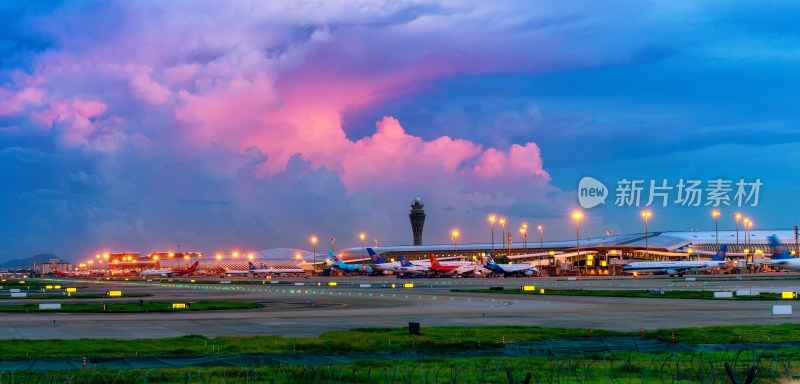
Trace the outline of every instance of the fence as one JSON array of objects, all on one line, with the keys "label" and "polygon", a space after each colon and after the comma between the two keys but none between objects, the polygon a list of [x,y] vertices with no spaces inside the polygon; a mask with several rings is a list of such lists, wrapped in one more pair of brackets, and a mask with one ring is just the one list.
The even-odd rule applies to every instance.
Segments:
[{"label": "fence", "polygon": [[[621,384],[644,383],[800,383],[800,368],[795,362],[800,356],[799,350],[788,352],[779,351],[759,352],[745,350],[739,351],[654,354],[643,360],[640,355],[622,354],[607,354],[594,357],[572,358],[516,358],[399,362],[386,363],[368,362],[329,366],[285,365],[266,367],[231,367],[105,371],[36,371],[30,372],[0,371],[0,384],[24,383],[61,384],[120,383],[234,383],[238,384],[273,383],[279,384],[306,383],[373,383],[377,384],[404,383],[412,384],[423,383],[545,383],[549,384],[574,383],[600,383]],[[748,381],[747,377],[750,372],[754,376]]]}]

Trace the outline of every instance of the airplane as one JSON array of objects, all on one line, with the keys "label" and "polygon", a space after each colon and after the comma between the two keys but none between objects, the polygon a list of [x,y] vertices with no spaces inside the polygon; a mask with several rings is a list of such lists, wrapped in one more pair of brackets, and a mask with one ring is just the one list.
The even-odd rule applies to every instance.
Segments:
[{"label": "airplane", "polygon": [[429,252],[429,257],[431,265],[428,268],[430,271],[441,274],[455,274],[455,271],[460,267],[457,265],[443,265],[438,262],[433,254]]},{"label": "airplane", "polygon": [[197,266],[200,263],[196,261],[192,266],[186,269],[182,269],[170,270],[168,269],[150,270],[141,271],[140,276],[164,276],[169,277],[175,275],[186,275],[191,273],[197,270]]},{"label": "airplane", "polygon": [[332,263],[333,267],[340,270],[344,272],[353,272],[372,273],[373,271],[371,267],[367,265],[357,264],[349,264],[345,263],[338,258],[333,252],[329,252],[329,257]]},{"label": "airplane", "polygon": [[428,267],[420,265],[413,264],[407,260],[401,255],[399,258],[400,267],[398,268],[398,272],[404,273],[415,274],[426,274],[428,271]]},{"label": "airplane", "polygon": [[53,273],[58,276],[65,276],[63,277],[72,276],[90,276],[92,272],[88,271],[64,272],[59,270],[58,268],[54,268],[54,269]]},{"label": "airplane", "polygon": [[444,264],[439,263],[433,254],[429,252],[429,259],[431,264],[428,268],[430,271],[441,274],[449,274],[464,275],[471,272],[480,275],[479,267],[477,264],[469,262],[451,262]]},{"label": "airplane", "polygon": [[249,272],[255,274],[305,274],[305,270],[297,268],[293,269],[289,268],[280,268],[282,269],[274,268],[258,268],[249,261]]},{"label": "airplane", "polygon": [[250,270],[230,270],[226,269],[224,272],[224,274],[229,275],[249,275],[253,272]]},{"label": "airplane", "polygon": [[773,235],[767,237],[773,251],[771,258],[770,264],[777,267],[790,270],[800,271],[800,259],[791,256],[791,254],[782,243],[778,240],[777,236]]},{"label": "airplane", "polygon": [[517,264],[499,264],[495,263],[491,255],[487,254],[486,257],[486,264],[482,267],[492,272],[505,274],[506,275],[513,275],[511,274],[530,276],[537,274],[538,271],[530,264],[525,263]]},{"label": "airplane", "polygon": [[372,248],[368,247],[366,249],[371,258],[374,268],[380,271],[396,272],[400,272],[399,270],[401,267],[399,262],[387,262],[380,257]]},{"label": "airplane", "polygon": [[629,272],[634,274],[635,277],[637,273],[663,273],[672,276],[682,276],[684,272],[692,270],[697,271],[703,271],[712,269],[726,265],[728,261],[725,261],[727,246],[723,244],[711,260],[703,261],[666,261],[644,262],[636,262],[628,264],[623,268],[623,272]]}]

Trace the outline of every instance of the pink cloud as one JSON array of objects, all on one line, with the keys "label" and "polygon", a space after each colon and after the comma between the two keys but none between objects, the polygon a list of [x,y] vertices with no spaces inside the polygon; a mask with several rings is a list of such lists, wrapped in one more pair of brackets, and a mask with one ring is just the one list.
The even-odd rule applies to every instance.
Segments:
[{"label": "pink cloud", "polygon": [[135,76],[132,80],[131,83],[136,93],[139,97],[152,104],[163,104],[171,94],[171,91],[165,86],[153,80],[148,74],[140,73]]}]

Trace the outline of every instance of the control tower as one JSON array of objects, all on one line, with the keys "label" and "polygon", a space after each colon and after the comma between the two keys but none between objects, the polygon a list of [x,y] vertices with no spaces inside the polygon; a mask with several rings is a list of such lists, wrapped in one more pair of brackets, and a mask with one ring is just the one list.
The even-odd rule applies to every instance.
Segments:
[{"label": "control tower", "polygon": [[413,244],[416,246],[422,245],[422,236],[424,223],[426,215],[423,208],[424,206],[421,202],[421,200],[418,196],[414,201],[414,205],[411,205],[411,210],[409,216],[411,224],[413,236]]}]

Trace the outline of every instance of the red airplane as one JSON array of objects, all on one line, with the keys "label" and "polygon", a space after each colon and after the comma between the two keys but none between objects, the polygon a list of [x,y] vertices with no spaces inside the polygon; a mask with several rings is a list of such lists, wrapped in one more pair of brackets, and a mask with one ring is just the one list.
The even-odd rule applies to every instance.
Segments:
[{"label": "red airplane", "polygon": [[54,269],[53,273],[57,275],[58,276],[85,276],[89,275],[89,271],[81,272],[65,272],[61,271],[57,268],[54,268]]},{"label": "red airplane", "polygon": [[197,270],[197,265],[198,267],[199,262],[195,262],[192,266],[186,269],[174,269],[170,270],[166,269],[152,270],[146,270],[141,272],[140,276],[167,276],[167,277],[175,275],[186,275],[191,273]]},{"label": "red airplane", "polygon": [[432,253],[429,253],[429,257],[431,265],[428,269],[431,271],[438,273],[445,273],[443,274],[451,273],[455,273],[455,270],[459,268],[459,265],[443,265],[439,263]]}]

